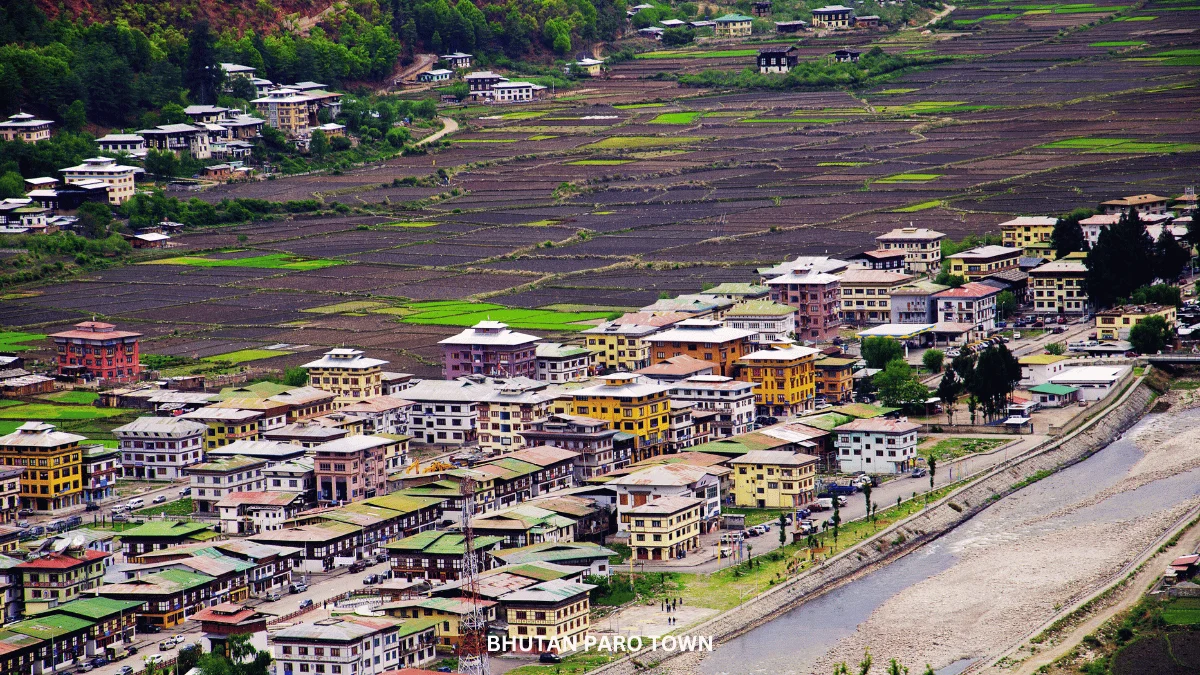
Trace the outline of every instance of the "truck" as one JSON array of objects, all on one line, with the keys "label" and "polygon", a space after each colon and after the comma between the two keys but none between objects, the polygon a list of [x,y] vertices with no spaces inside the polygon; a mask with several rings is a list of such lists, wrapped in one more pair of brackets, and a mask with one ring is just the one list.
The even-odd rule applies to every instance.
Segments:
[{"label": "truck", "polygon": [[831,510],[833,507],[833,501],[831,497],[820,497],[809,506],[810,510],[815,511]]},{"label": "truck", "polygon": [[837,483],[830,483],[825,485],[826,491],[834,495],[838,495],[847,496],[855,494],[859,488],[854,485],[845,485]]}]

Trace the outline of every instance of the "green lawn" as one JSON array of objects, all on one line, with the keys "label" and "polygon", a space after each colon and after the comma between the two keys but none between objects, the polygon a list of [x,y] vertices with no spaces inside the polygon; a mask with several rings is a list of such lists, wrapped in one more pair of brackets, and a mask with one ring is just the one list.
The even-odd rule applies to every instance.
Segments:
[{"label": "green lawn", "polygon": [[586,159],[567,162],[566,165],[587,166],[614,166],[632,163],[636,160],[597,159]]},{"label": "green lawn", "polygon": [[585,146],[584,149],[597,149],[601,150],[614,149],[636,149],[690,143],[700,141],[702,137],[684,136],[661,137],[653,136],[613,136]]},{"label": "green lawn", "polygon": [[211,363],[220,362],[227,362],[237,364],[253,361],[266,359],[289,354],[289,352],[275,350],[255,349],[245,349],[232,352],[206,357],[200,360]]},{"label": "green lawn", "polygon": [[1200,625],[1200,598],[1177,598],[1164,604],[1162,615],[1165,622],[1170,625]]},{"label": "green lawn", "polygon": [[509,671],[507,675],[579,675],[598,668],[610,662],[626,656],[624,652],[611,652],[594,650],[582,651],[563,657],[562,663],[551,665],[524,665]]},{"label": "green lawn", "polygon": [[[765,523],[777,525],[781,514],[794,513],[793,509],[765,509],[734,507],[722,507],[722,513],[735,514],[742,514],[746,516],[745,523],[747,527]],[[773,529],[767,536],[768,538],[773,537],[777,540],[777,529]]]},{"label": "green lawn", "polygon": [[135,515],[150,516],[162,514],[177,516],[185,516],[193,514],[193,500],[189,497],[185,497],[174,501],[170,501],[134,511]]},{"label": "green lawn", "polygon": [[1122,138],[1077,137],[1044,144],[1038,147],[1048,149],[1062,149],[1077,150],[1087,153],[1114,153],[1147,154],[1189,152],[1200,150],[1200,144],[1176,142],[1148,142]]},{"label": "green lawn", "polygon": [[182,256],[146,262],[141,264],[161,264],[184,265],[203,267],[237,267],[307,271],[321,269],[346,263],[336,260],[309,259],[280,253],[271,254],[235,259],[217,259],[198,256]]},{"label": "green lawn", "polygon": [[671,112],[661,114],[657,116],[648,123],[652,124],[679,125],[688,125],[694,123],[700,116],[700,112]]},{"label": "green lawn", "polygon": [[43,334],[28,333],[19,331],[0,331],[0,351],[26,351],[38,348],[38,345],[28,345],[23,343],[45,340],[47,336]]},{"label": "green lawn", "polygon": [[916,449],[919,455],[926,458],[933,457],[940,461],[958,458],[970,454],[986,452],[1001,446],[1011,440],[1006,438],[989,439],[979,438],[949,438],[939,440],[934,443],[926,443]]},{"label": "green lawn", "polygon": [[135,411],[116,408],[98,408],[89,406],[71,405],[61,405],[49,403],[32,403],[0,408],[0,419],[9,420],[41,420],[45,421],[68,420],[88,420],[99,419],[117,416]]},{"label": "green lawn", "polygon": [[0,436],[4,436],[12,433],[25,422],[21,421],[0,420]]},{"label": "green lawn", "polygon": [[83,390],[71,390],[58,392],[41,397],[47,400],[60,403],[65,403],[89,405],[93,404],[100,396],[95,392]]},{"label": "green lawn", "polygon": [[565,312],[540,309],[511,308],[491,303],[474,303],[462,301],[435,301],[412,304],[401,308],[378,310],[374,313],[400,314],[400,322],[423,325],[439,325],[468,327],[485,320],[501,321],[516,329],[556,331],[580,331],[592,326],[580,322],[611,318],[620,312]]}]

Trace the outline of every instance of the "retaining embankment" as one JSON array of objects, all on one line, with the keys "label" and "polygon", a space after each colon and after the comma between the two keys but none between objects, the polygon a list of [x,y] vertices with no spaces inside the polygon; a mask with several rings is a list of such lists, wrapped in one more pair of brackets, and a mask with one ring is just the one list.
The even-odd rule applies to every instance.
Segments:
[{"label": "retaining embankment", "polygon": [[[1143,381],[1139,380],[1109,406],[1069,435],[999,465],[986,475],[947,496],[924,511],[839,554],[821,566],[803,573],[775,587],[754,599],[687,630],[690,635],[712,636],[717,643],[729,640],[794,608],[804,602],[900,557],[941,536],[972,517],[995,501],[1023,487],[1027,480],[1059,470],[1082,460],[1106,446],[1137,422],[1149,407],[1154,394]],[[592,675],[632,675],[662,664],[675,655],[661,651],[645,650],[592,671]]]}]

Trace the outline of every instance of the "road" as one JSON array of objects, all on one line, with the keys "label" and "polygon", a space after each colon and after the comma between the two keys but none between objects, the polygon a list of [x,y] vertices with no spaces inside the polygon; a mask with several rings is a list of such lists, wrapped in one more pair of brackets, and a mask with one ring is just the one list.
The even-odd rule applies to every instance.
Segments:
[{"label": "road", "polygon": [[395,82],[414,79],[420,73],[429,70],[437,61],[437,56],[434,54],[416,54],[413,63],[405,67],[398,60],[395,69],[388,79],[384,87],[376,92],[380,95],[386,95],[396,86]]},{"label": "road", "polygon": [[416,142],[414,145],[421,146],[438,140],[445,136],[455,132],[459,129],[458,123],[450,117],[442,117],[443,128],[440,130]]},{"label": "road", "polygon": [[36,513],[20,518],[28,521],[32,524],[40,524],[72,515],[80,515],[86,523],[102,517],[111,519],[113,507],[125,504],[135,497],[141,497],[145,502],[146,507],[153,506],[153,500],[160,495],[165,497],[166,503],[180,498],[180,491],[188,486],[185,480],[178,482],[168,482],[148,487],[120,497],[114,497],[100,501],[100,511],[86,511],[85,505],[81,504],[75,507],[48,512]]}]

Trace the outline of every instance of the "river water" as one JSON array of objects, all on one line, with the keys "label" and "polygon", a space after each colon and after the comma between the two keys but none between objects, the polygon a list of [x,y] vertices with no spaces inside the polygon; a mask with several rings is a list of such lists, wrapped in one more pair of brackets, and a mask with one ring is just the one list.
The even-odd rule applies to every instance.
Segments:
[{"label": "river water", "polygon": [[[1083,524],[1117,522],[1181,504],[1200,493],[1200,469],[1165,478],[1066,512],[1062,517],[1040,518],[1086,501],[1121,480],[1144,454],[1128,439],[1153,418],[1146,418],[1132,432],[1085,460],[1001,500],[1008,506],[1018,506],[1024,523],[1014,527],[1010,509],[989,508],[932,543],[864,577],[817,598],[721,646],[698,665],[703,675],[826,675],[827,669],[814,670],[814,664],[892,597],[907,588],[956,565],[960,555],[974,547],[986,547],[1072,528]],[[968,658],[942,666],[937,675],[956,675],[972,663]],[[1182,413],[1200,424],[1200,410]],[[876,654],[877,662],[888,655]]]}]

